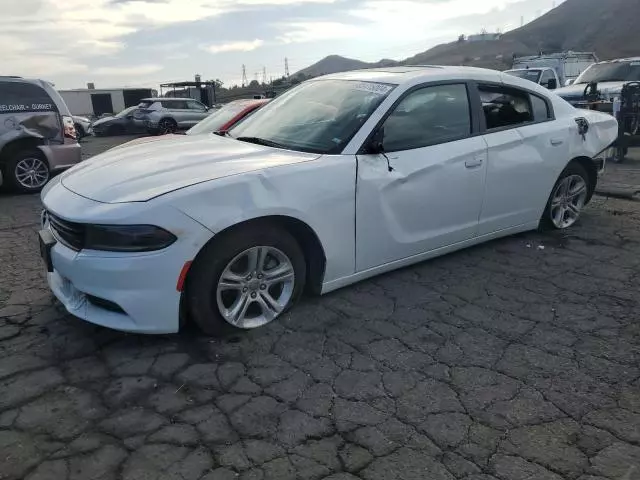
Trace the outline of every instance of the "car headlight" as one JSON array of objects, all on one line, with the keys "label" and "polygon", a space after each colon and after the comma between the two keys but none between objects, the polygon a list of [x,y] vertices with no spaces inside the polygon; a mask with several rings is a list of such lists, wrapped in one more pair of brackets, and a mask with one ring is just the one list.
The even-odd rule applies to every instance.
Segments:
[{"label": "car headlight", "polygon": [[162,249],[167,247],[176,241],[176,236],[169,232],[159,227],[151,225],[86,225],[84,248],[96,250],[119,252],[148,252]]}]

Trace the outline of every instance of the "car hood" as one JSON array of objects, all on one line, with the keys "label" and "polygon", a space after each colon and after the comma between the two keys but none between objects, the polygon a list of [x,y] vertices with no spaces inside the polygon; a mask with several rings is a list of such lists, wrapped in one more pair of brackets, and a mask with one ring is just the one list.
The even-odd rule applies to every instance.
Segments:
[{"label": "car hood", "polygon": [[[566,100],[572,100],[584,98],[584,91],[588,84],[580,83],[582,84],[576,84],[554,90],[555,93]],[[621,91],[623,86],[629,82],[619,81],[614,82],[602,82],[597,84],[597,87],[600,92],[605,95],[612,94],[619,94]]]},{"label": "car hood", "polygon": [[116,120],[116,117],[112,116],[110,117],[105,117],[97,120],[92,123],[92,126],[96,126],[105,125],[110,123],[115,120]]},{"label": "car hood", "polygon": [[132,142],[105,152],[73,167],[62,175],[61,182],[68,189],[84,197],[104,203],[117,203],[146,201],[158,196],[192,185],[232,175],[240,174],[266,168],[313,160],[319,158],[318,154],[295,152],[260,146],[211,134],[194,136],[176,135],[157,137]]}]

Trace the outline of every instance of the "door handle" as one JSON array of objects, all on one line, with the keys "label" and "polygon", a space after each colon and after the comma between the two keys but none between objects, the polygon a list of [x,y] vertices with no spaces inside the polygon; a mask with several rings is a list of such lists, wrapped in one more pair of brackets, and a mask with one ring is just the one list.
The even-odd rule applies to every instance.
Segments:
[{"label": "door handle", "polygon": [[468,168],[473,168],[481,166],[483,162],[483,157],[481,156],[477,156],[472,159],[466,160],[465,163],[465,167]]},{"label": "door handle", "polygon": [[556,139],[551,139],[550,142],[552,146],[557,146],[562,145],[564,141],[563,139],[555,138]]}]

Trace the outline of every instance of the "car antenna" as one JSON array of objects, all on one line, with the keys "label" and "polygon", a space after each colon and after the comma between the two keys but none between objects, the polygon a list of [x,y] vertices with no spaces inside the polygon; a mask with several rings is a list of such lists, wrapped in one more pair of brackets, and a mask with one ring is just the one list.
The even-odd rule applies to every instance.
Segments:
[{"label": "car antenna", "polygon": [[380,151],[381,154],[386,160],[388,168],[389,173],[390,172],[394,171],[394,168],[390,165],[390,161],[388,157],[384,151]]}]

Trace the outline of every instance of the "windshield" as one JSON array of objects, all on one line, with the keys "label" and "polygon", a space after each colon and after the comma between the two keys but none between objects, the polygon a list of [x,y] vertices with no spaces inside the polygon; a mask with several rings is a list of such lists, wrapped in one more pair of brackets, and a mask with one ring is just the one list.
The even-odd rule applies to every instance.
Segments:
[{"label": "windshield", "polygon": [[264,107],[232,129],[230,133],[234,137],[257,143],[276,145],[286,149],[318,153],[340,153],[368,118],[396,86],[387,84],[370,82],[343,80],[316,80],[299,85]]},{"label": "windshield", "polygon": [[541,70],[533,69],[528,69],[524,70],[509,70],[505,72],[510,75],[529,80],[535,83],[538,83],[541,75]]},{"label": "windshield", "polygon": [[233,104],[228,104],[214,112],[210,115],[198,123],[186,132],[187,135],[194,135],[206,133],[213,133],[219,131],[221,127],[243,111],[247,107],[246,103],[231,103]]},{"label": "windshield", "polygon": [[632,62],[607,63],[593,64],[578,77],[574,83],[578,84],[595,82],[620,81],[640,81],[640,61],[634,61]]},{"label": "windshield", "polygon": [[138,108],[137,106],[133,106],[126,109],[114,116],[117,118],[121,118],[126,116],[134,111]]}]

